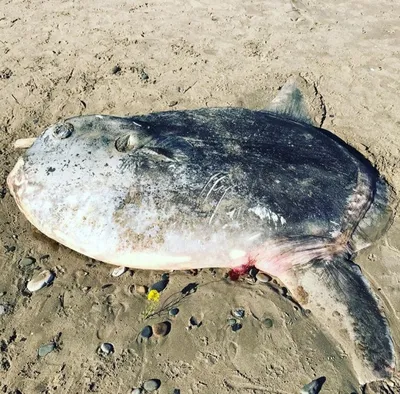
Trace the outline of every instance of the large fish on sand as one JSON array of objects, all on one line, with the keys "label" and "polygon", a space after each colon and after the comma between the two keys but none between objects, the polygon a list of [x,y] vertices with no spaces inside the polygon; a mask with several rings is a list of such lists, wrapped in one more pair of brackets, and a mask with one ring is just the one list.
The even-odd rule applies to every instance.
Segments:
[{"label": "large fish on sand", "polygon": [[17,204],[28,220],[44,234],[78,252],[104,262],[138,269],[173,270],[213,267],[232,268],[233,275],[243,273],[253,266],[280,279],[299,303],[312,311],[346,351],[361,383],[390,376],[395,368],[394,348],[388,324],[381,305],[358,265],[352,261],[357,251],[378,239],[391,223],[389,188],[382,177],[364,157],[328,131],[315,127],[306,112],[301,93],[294,83],[287,83],[267,110],[258,111],[241,108],[210,108],[194,110],[160,112],[128,117],[95,115],[74,117],[47,128],[21,157],[8,177],[8,185]]}]

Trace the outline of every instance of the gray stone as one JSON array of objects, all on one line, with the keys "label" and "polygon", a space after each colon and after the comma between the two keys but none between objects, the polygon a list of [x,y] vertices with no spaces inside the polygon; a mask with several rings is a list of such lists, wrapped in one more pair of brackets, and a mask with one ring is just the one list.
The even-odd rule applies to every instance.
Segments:
[{"label": "gray stone", "polygon": [[152,392],[158,390],[158,389],[161,385],[161,381],[157,379],[151,379],[145,382],[144,381],[143,388],[148,392]]},{"label": "gray stone", "polygon": [[20,260],[19,265],[22,268],[27,267],[34,264],[37,261],[32,257],[25,257]]},{"label": "gray stone", "polygon": [[141,337],[148,339],[152,336],[153,332],[152,327],[150,326],[146,326],[142,329],[141,333]]},{"label": "gray stone", "polygon": [[179,309],[177,308],[173,308],[169,310],[169,315],[174,317],[179,313]]},{"label": "gray stone", "polygon": [[48,354],[55,350],[56,346],[57,345],[53,342],[50,343],[42,345],[39,347],[38,352],[39,357],[44,357]]}]

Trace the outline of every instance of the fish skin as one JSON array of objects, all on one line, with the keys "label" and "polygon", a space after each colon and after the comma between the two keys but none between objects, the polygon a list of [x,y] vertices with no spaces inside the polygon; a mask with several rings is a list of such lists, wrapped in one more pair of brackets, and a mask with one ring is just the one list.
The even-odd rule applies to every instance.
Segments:
[{"label": "fish skin", "polygon": [[[91,257],[114,264],[131,266],[130,260],[135,259],[137,268],[164,269],[176,262],[172,269],[187,269],[214,266],[230,267],[244,264],[251,256],[247,254],[270,239],[299,233],[323,239],[339,231],[351,191],[357,187],[357,175],[360,169],[374,182],[376,175],[329,135],[316,128],[261,111],[238,109],[203,109],[191,111],[173,111],[129,118],[101,116],[84,116],[66,120],[74,129],[73,135],[61,140],[52,136],[57,125],[45,131],[25,154],[23,166],[8,177],[10,188],[17,201],[25,201],[19,206],[42,232],[67,246]],[[139,142],[133,151],[117,152],[114,141],[127,133]],[[264,259],[274,260],[269,269],[273,275],[288,267],[289,261],[277,258],[282,254],[277,248],[273,256],[263,255]],[[241,261],[232,261],[229,251],[246,251]],[[24,180],[19,188],[13,186],[13,177],[18,173]],[[149,259],[156,263],[148,265]]]},{"label": "fish skin", "polygon": [[[252,265],[287,282],[294,294],[302,281],[301,270],[330,264],[346,277],[332,275],[330,280],[318,280],[318,285],[331,302],[337,300],[338,292],[331,290],[346,284],[338,300],[344,317],[343,327],[355,338],[362,314],[372,313],[379,331],[366,334],[361,353],[356,348],[349,351],[361,382],[390,375],[394,360],[390,332],[378,303],[363,280],[358,282],[367,297],[354,300],[348,295],[352,288],[346,278],[353,278],[352,270],[341,269],[341,264],[351,264],[355,249],[352,243],[352,235],[374,206],[376,190],[383,182],[376,170],[357,152],[329,132],[275,113],[234,108],[214,108],[188,111],[170,111],[126,118],[96,115],[69,118],[63,125],[54,125],[46,129],[19,161],[7,179],[8,186],[19,207],[30,222],[46,235],[83,254],[108,263],[142,269],[193,269],[211,267],[239,268]],[[378,368],[373,364],[376,355],[384,354],[385,368]],[[372,342],[378,337],[388,338],[377,351]],[[315,310],[321,309],[314,293],[310,292]],[[374,210],[374,217],[379,219],[379,213]],[[361,329],[369,328],[362,322]]]}]

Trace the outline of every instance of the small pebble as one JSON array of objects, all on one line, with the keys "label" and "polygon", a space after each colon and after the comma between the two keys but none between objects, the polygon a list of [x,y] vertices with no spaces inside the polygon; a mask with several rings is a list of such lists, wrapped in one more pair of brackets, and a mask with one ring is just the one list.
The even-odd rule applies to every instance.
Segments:
[{"label": "small pebble", "polygon": [[143,394],[143,390],[140,388],[136,388],[132,390],[131,393],[132,394]]},{"label": "small pebble", "polygon": [[256,277],[256,276],[259,271],[259,270],[254,267],[252,267],[249,271],[249,276],[254,277],[252,278]]},{"label": "small pebble", "polygon": [[263,322],[264,324],[267,328],[271,328],[273,325],[273,320],[269,318],[265,318]]},{"label": "small pebble", "polygon": [[0,71],[0,79],[9,79],[13,74],[12,70],[8,69],[10,68],[6,68]]},{"label": "small pebble", "polygon": [[163,337],[167,335],[168,335],[169,331],[170,331],[171,325],[169,322],[159,322],[161,323],[157,323],[152,326],[153,333],[155,337]]},{"label": "small pebble", "polygon": [[19,263],[19,266],[22,268],[29,266],[35,263],[37,261],[34,258],[30,257],[26,257],[22,259],[21,259]]},{"label": "small pebble", "polygon": [[112,69],[112,74],[120,74],[122,69],[121,68],[119,65],[115,65]]},{"label": "small pebble", "polygon": [[307,384],[301,389],[301,394],[318,394],[321,390],[322,387],[326,380],[327,379],[323,376],[319,378],[318,378]]},{"label": "small pebble", "polygon": [[184,295],[192,294],[196,292],[197,290],[198,284],[196,283],[190,283],[182,289],[181,292]]},{"label": "small pebble", "polygon": [[179,313],[179,309],[177,308],[173,308],[169,310],[169,315],[173,317],[174,317]]},{"label": "small pebble", "polygon": [[272,279],[272,277],[262,272],[258,272],[256,275],[256,279],[260,282],[265,283],[270,282]]},{"label": "small pebble", "polygon": [[149,77],[147,73],[143,70],[142,71],[141,69],[140,74],[139,76],[141,80],[145,81],[149,79]]},{"label": "small pebble", "polygon": [[155,290],[159,292],[160,293],[166,288],[169,282],[169,281],[168,277],[167,279],[163,279],[155,283],[151,286],[149,290]]},{"label": "small pebble", "polygon": [[147,286],[141,285],[135,285],[135,289],[136,293],[140,294],[141,295],[145,295],[148,291],[148,290]]},{"label": "small pebble", "polygon": [[189,321],[190,326],[193,326],[200,327],[200,326],[202,323],[197,320],[194,316],[192,316]]},{"label": "small pebble", "polygon": [[51,342],[51,343],[39,346],[38,353],[39,357],[44,357],[48,354],[55,350],[56,346],[57,345],[53,342]]},{"label": "small pebble", "polygon": [[10,253],[15,252],[16,248],[15,246],[4,245],[5,251],[6,253]]},{"label": "small pebble", "polygon": [[244,318],[245,314],[245,311],[242,309],[238,309],[240,308],[236,309],[232,311],[232,315],[237,318],[241,318],[240,319]]},{"label": "small pebble", "polygon": [[161,385],[161,384],[160,380],[156,379],[151,379],[145,382],[144,381],[143,388],[148,392],[152,392],[158,390],[158,389]]},{"label": "small pebble", "polygon": [[27,284],[27,290],[31,292],[34,292],[39,290],[46,286],[48,286],[54,279],[54,274],[48,270],[45,270],[33,277]]},{"label": "small pebble", "polygon": [[114,269],[113,270],[111,274],[112,277],[118,277],[125,273],[127,271],[127,267],[119,266],[121,267],[118,267]]},{"label": "small pebble", "polygon": [[41,263],[48,263],[46,262],[50,259],[50,255],[46,254],[47,255],[42,255],[39,259]]},{"label": "small pebble", "polygon": [[242,324],[240,323],[236,323],[232,325],[231,328],[233,332],[239,331],[242,327]]},{"label": "small pebble", "polygon": [[142,329],[141,334],[141,336],[144,338],[148,339],[152,336],[153,332],[152,327],[150,326],[146,326]]},{"label": "small pebble", "polygon": [[232,318],[230,318],[229,320],[228,318],[228,322],[227,320],[229,326],[232,326],[236,324],[237,323],[236,319]]},{"label": "small pebble", "polygon": [[185,270],[186,273],[192,276],[197,276],[199,272],[199,270],[197,269],[192,269],[188,270]]},{"label": "small pebble", "polygon": [[104,355],[109,355],[113,353],[114,353],[114,346],[110,343],[102,343],[100,346],[100,352]]}]

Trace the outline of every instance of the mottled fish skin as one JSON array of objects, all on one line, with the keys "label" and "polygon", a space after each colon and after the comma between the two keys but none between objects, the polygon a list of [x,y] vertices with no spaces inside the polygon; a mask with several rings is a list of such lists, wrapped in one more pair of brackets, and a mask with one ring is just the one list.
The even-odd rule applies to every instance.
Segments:
[{"label": "mottled fish skin", "polygon": [[[114,262],[116,254],[151,250],[168,257],[166,265],[181,255],[189,265],[181,268],[196,268],[195,256],[208,265],[231,265],[230,249],[247,252],[261,245],[267,240],[293,234],[301,234],[333,240],[341,231],[349,200],[362,172],[371,187],[379,178],[362,160],[337,141],[327,132],[265,112],[242,109],[202,109],[200,110],[157,113],[125,119],[105,116],[84,116],[66,120],[74,129],[72,135],[64,139],[54,137],[54,126],[45,131],[23,157],[24,165],[11,176],[9,184],[27,216],[35,217],[41,230],[71,247],[76,244],[92,257],[122,265],[126,261]],[[132,151],[120,152],[115,149],[116,139],[132,134],[138,143]],[[25,179],[17,189],[12,181],[17,172]],[[221,248],[213,254],[208,262],[204,261],[204,251]],[[158,268],[142,263],[139,268]]]},{"label": "mottled fish skin", "polygon": [[354,235],[367,242],[373,232],[367,230],[381,219],[379,213],[387,208],[375,199],[384,183],[375,170],[361,155],[329,132],[275,113],[237,108],[214,108],[185,111],[171,111],[124,118],[98,115],[75,117],[47,128],[18,162],[8,178],[8,185],[19,207],[31,223],[48,236],[77,251],[96,259],[121,266],[148,269],[191,269],[209,267],[238,267],[249,264],[280,278],[299,299],[300,303],[318,311],[326,309],[318,297],[332,307],[339,307],[342,318],[337,321],[358,343],[350,344],[350,355],[361,382],[390,374],[394,364],[393,345],[385,318],[368,284],[350,260],[357,249]]}]

